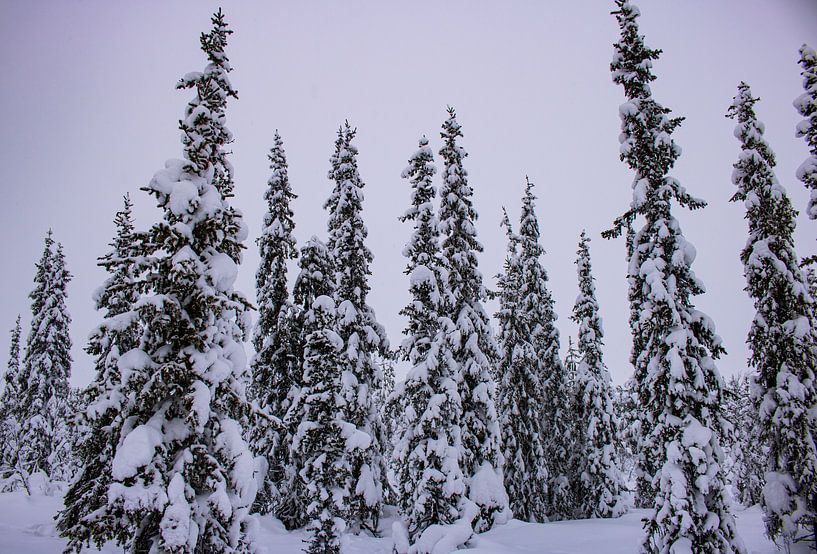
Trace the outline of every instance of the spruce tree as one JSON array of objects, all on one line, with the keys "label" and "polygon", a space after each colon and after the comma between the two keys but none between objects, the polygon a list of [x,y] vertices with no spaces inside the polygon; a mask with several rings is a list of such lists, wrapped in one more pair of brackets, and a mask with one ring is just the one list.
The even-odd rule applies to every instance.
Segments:
[{"label": "spruce tree", "polygon": [[3,375],[3,389],[0,395],[0,478],[5,479],[13,474],[17,465],[17,445],[20,426],[17,417],[18,411],[19,391],[21,321],[20,314],[16,320],[15,327],[11,330],[9,354],[9,358],[6,370]]},{"label": "spruce tree", "polygon": [[621,32],[611,67],[614,82],[623,86],[627,101],[618,109],[622,124],[620,156],[635,173],[631,209],[615,221],[615,227],[606,236],[617,236],[638,217],[643,218],[643,226],[634,234],[628,272],[632,312],[634,316],[632,361],[641,417],[640,470],[654,499],[654,508],[645,523],[646,535],[642,544],[642,552],[745,552],[736,532],[722,467],[724,457],[718,439],[725,424],[721,416],[722,382],[714,360],[724,351],[711,319],[693,307],[692,298],[705,290],[691,268],[696,249],[685,239],[670,209],[675,201],[682,207],[701,208],[706,203],[691,196],[669,173],[681,151],[670,136],[682,119],[669,117],[670,111],[653,99],[649,84],[655,79],[651,63],[661,53],[646,46],[637,26],[638,9],[627,0],[617,0],[616,16]]},{"label": "spruce tree", "polygon": [[343,342],[335,330],[337,326],[335,304],[331,297],[322,295],[315,298],[305,318],[304,329],[305,336],[303,385],[296,403],[296,409],[301,416],[292,441],[293,454],[301,461],[300,477],[304,480],[309,503],[306,509],[313,535],[306,550],[309,554],[340,554],[340,537],[345,528],[349,498],[346,494],[352,474],[346,450],[352,433],[359,433],[354,425],[345,421],[344,407],[341,402],[344,361],[342,352]]},{"label": "spruce tree", "polygon": [[610,375],[602,360],[603,333],[592,273],[589,249],[589,238],[583,230],[580,238],[576,261],[579,287],[579,294],[574,305],[572,319],[579,325],[578,353],[580,358],[576,366],[574,385],[576,393],[576,402],[573,413],[579,424],[576,450],[580,453],[577,471],[579,477],[578,496],[576,502],[579,513],[586,517],[618,517],[626,511],[625,488],[616,449],[619,439],[618,430],[619,426],[613,404],[613,391]]},{"label": "spruce tree", "polygon": [[224,50],[230,31],[220,10],[212,18],[212,30],[201,35],[201,46],[209,61],[202,72],[188,73],[176,87],[195,91],[181,122],[184,159],[168,161],[143,190],[154,196],[164,217],[150,228],[134,256],[142,298],[134,306],[133,315],[142,327],[138,348],[125,353],[117,364],[122,377],[122,392],[129,400],[121,416],[124,420],[112,463],[107,505],[100,512],[116,542],[133,552],[164,551],[177,553],[244,552],[251,550],[246,532],[248,514],[256,494],[256,461],[242,435],[251,414],[244,385],[250,379],[243,347],[249,302],[233,288],[247,231],[239,212],[228,203],[233,190],[232,173],[225,147],[233,139],[225,124],[226,99],[238,96],[228,80],[230,66]]},{"label": "spruce tree", "polygon": [[352,475],[348,512],[349,522],[354,529],[364,528],[377,532],[383,496],[381,478],[383,471],[384,430],[374,400],[375,393],[382,385],[382,371],[375,362],[375,354],[388,355],[388,341],[383,328],[377,321],[374,311],[367,303],[369,289],[368,278],[373,257],[365,242],[368,232],[362,218],[364,184],[358,172],[356,147],[352,143],[356,132],[347,122],[339,129],[328,177],[334,181],[334,188],[324,207],[329,211],[328,234],[328,249],[335,263],[335,298],[339,326],[338,331],[344,345],[342,350],[346,364],[342,395],[346,402],[346,420],[356,427],[359,440],[349,440],[348,445]]},{"label": "spruce tree", "polygon": [[765,482],[765,468],[768,457],[768,448],[754,436],[757,416],[751,400],[751,380],[747,372],[732,376],[727,382],[724,406],[725,417],[732,423],[732,432],[724,436],[724,448],[728,451],[729,471],[735,499],[747,507],[757,504],[761,501],[763,486]]},{"label": "spruce tree", "polygon": [[571,336],[568,336],[568,345],[565,356],[563,365],[570,385],[569,389],[573,390],[573,383],[578,365],[580,361],[580,356]]},{"label": "spruce tree", "polygon": [[796,110],[804,119],[797,124],[796,135],[804,138],[810,154],[797,170],[797,177],[810,191],[810,197],[806,212],[810,219],[817,219],[817,52],[804,43],[799,51],[802,70],[804,92],[796,98],[793,104]]},{"label": "spruce tree", "polygon": [[617,445],[618,458],[620,461],[622,470],[628,482],[633,480],[637,466],[637,460],[639,452],[640,430],[638,399],[632,388],[634,384],[632,380],[624,385],[615,386],[614,407],[616,417],[619,422],[619,441]]},{"label": "spruce tree", "polygon": [[141,330],[139,321],[132,309],[140,297],[135,280],[133,258],[138,237],[134,230],[131,198],[125,195],[123,209],[114,214],[116,234],[110,245],[112,249],[97,262],[110,275],[94,294],[95,308],[104,312],[103,321],[91,334],[86,351],[95,358],[96,374],[93,381],[83,390],[75,408],[77,431],[80,435],[76,448],[80,471],[64,497],[65,507],[58,516],[57,527],[60,535],[69,540],[66,550],[77,552],[92,542],[99,548],[113,537],[107,522],[101,516],[107,504],[107,494],[111,479],[111,466],[124,421],[121,415],[130,403],[121,390],[122,376],[118,364],[122,356],[139,345]]},{"label": "spruce tree", "polygon": [[[289,185],[285,153],[280,135],[275,131],[274,144],[269,155],[271,173],[264,196],[268,208],[264,216],[262,233],[258,240],[261,261],[256,274],[257,305],[259,317],[254,330],[253,342],[256,352],[252,365],[252,394],[262,409],[280,420],[284,419],[300,381],[301,362],[298,350],[298,336],[292,333],[298,316],[290,300],[287,285],[287,261],[298,257],[293,233],[294,223],[290,202],[296,197]],[[261,440],[254,441],[254,450],[267,458],[269,467],[264,486],[256,499],[255,509],[263,514],[273,509],[278,493],[288,496],[287,492],[281,490],[292,430],[281,436],[274,429],[261,429],[256,431]]]},{"label": "spruce tree", "polygon": [[438,221],[432,205],[437,191],[431,181],[436,169],[427,139],[424,135],[401,176],[411,184],[411,206],[400,219],[413,224],[413,233],[402,254],[409,260],[405,271],[409,277],[411,302],[400,312],[409,319],[399,356],[412,366],[394,397],[401,407],[400,420],[393,455],[396,477],[398,502],[405,519],[410,544],[415,544],[430,526],[453,524],[459,517],[459,507],[466,488],[459,464],[461,404],[457,390],[456,371],[449,335],[453,326],[443,313],[446,302],[446,276],[440,250]]},{"label": "spruce tree", "polygon": [[[501,351],[498,407],[502,439],[502,451],[505,461],[504,482],[513,516],[524,521],[543,522],[548,520],[550,507],[548,495],[551,473],[548,468],[555,461],[547,455],[553,427],[544,390],[551,368],[553,350],[543,346],[552,346],[554,316],[550,294],[546,287],[547,276],[539,261],[543,250],[538,243],[538,227],[533,210],[532,184],[528,181],[523,202],[520,236],[515,236],[505,213],[503,221],[509,241],[504,274],[499,281],[500,311],[496,314],[500,324],[499,340]],[[558,357],[558,339],[555,345]]]},{"label": "spruce tree", "polygon": [[19,408],[17,417],[20,424],[19,449],[19,463],[22,471],[28,474],[40,471],[49,477],[58,480],[67,477],[63,472],[67,455],[66,434],[66,409],[71,368],[71,342],[69,331],[71,319],[66,306],[66,287],[72,276],[67,270],[61,245],[53,241],[50,229],[45,239],[44,252],[36,267],[35,287],[30,296],[32,300],[32,321],[19,378]]},{"label": "spruce tree", "polygon": [[750,236],[741,254],[747,283],[746,290],[752,298],[757,311],[747,341],[751,352],[749,363],[754,369],[752,397],[757,414],[754,437],[769,447],[762,501],[769,537],[793,540],[802,526],[812,532],[817,531],[817,446],[814,441],[815,421],[812,412],[817,400],[814,369],[817,362],[816,332],[813,303],[806,277],[800,267],[793,240],[796,212],[774,173],[775,157],[763,136],[764,126],[756,117],[754,106],[758,99],[752,96],[748,85],[742,81],[726,116],[738,120],[735,132],[741,143],[741,152],[731,177],[738,190],[731,200],[745,203]]},{"label": "spruce tree", "polygon": [[503,461],[499,425],[495,404],[496,386],[492,376],[492,367],[499,360],[499,352],[488,317],[483,307],[486,294],[476,256],[483,248],[477,238],[475,224],[477,215],[472,202],[473,190],[468,183],[463,161],[468,153],[457,143],[462,134],[454,109],[449,106],[448,117],[441,128],[444,145],[440,152],[444,165],[440,195],[439,217],[443,260],[448,274],[446,294],[449,298],[444,313],[453,323],[453,358],[458,367],[457,379],[462,408],[462,445],[460,464],[466,483],[466,497],[477,505],[479,512],[473,522],[475,531],[481,532],[508,518],[508,501],[502,474]]},{"label": "spruce tree", "polygon": [[[307,337],[315,328],[307,328],[307,321],[314,302],[320,296],[333,297],[335,288],[334,279],[334,265],[326,245],[313,235],[301,249],[298,263],[300,270],[294,285],[294,299],[297,318],[290,321],[291,333],[297,342],[300,360],[303,361],[303,350]],[[290,438],[280,482],[278,486],[280,497],[276,510],[276,516],[290,529],[302,527],[309,522],[308,503],[306,488],[309,483],[304,478],[301,473],[307,463],[302,452],[292,446],[292,439]],[[292,402],[284,418],[284,427],[294,435],[301,423],[308,422],[304,400],[311,390],[300,386],[293,391]],[[336,483],[337,487],[344,489],[349,485],[343,478]],[[329,329],[336,333],[337,324],[335,315],[331,316],[333,324]],[[298,380],[303,386],[303,372]]]}]

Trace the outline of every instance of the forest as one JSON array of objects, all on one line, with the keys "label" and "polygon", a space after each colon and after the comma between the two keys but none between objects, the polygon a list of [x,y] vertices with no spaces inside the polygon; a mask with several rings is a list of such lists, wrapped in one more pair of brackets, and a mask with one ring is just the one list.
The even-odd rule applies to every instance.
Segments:
[{"label": "forest", "polygon": [[[31,323],[25,334],[20,315],[11,330],[9,358],[0,393],[0,505],[12,494],[61,498],[54,529],[68,553],[114,547],[139,554],[263,552],[258,522],[275,520],[284,532],[303,533],[303,551],[314,554],[352,553],[351,537],[388,539],[388,551],[400,554],[441,554],[481,545],[479,537],[519,521],[540,524],[641,515],[640,553],[754,553],[738,532],[735,510],[759,505],[766,537],[790,553],[817,545],[817,256],[798,256],[794,236],[799,211],[775,173],[777,163],[749,83],[740,82],[723,110],[735,127],[731,201],[743,211],[749,234],[739,257],[754,314],[749,326],[747,369],[725,378],[717,365],[725,349],[714,320],[695,305],[706,286],[691,268],[698,253],[681,229],[677,214],[707,208],[672,175],[682,150],[672,137],[684,120],[652,96],[660,50],[649,47],[639,27],[640,9],[628,0],[614,0],[612,15],[620,32],[608,70],[622,93],[618,157],[631,176],[630,191],[619,183],[620,213],[599,236],[584,231],[574,239],[576,298],[569,318],[579,331],[565,351],[546,265],[540,213],[546,191],[526,176],[516,218],[503,208],[504,265],[493,283],[482,275],[475,199],[481,189],[470,184],[463,129],[454,106],[445,106],[440,130],[419,135],[401,174],[402,223],[411,236],[402,249],[405,279],[390,286],[408,290],[402,342],[393,345],[370,300],[372,263],[355,124],[340,123],[326,168],[331,190],[323,202],[326,226],[298,245],[284,133],[272,133],[262,229],[255,241],[234,199],[242,194],[231,159],[228,105],[238,98],[228,54],[233,31],[220,8],[199,40],[204,69],[186,73],[175,85],[188,99],[179,123],[181,158],[168,160],[146,184],[126,194],[113,217],[115,234],[97,263],[107,275],[93,296],[98,322],[83,348],[95,363],[91,384],[73,388],[68,284],[74,279],[57,233],[47,231],[30,292]],[[605,337],[590,248],[605,241],[617,241],[625,253],[631,378],[615,387],[605,360]],[[817,220],[817,52],[804,43],[798,54],[803,87],[792,104],[801,121],[793,131],[807,153],[795,175],[810,195],[803,214]],[[258,251],[253,300],[235,286],[246,249]],[[149,197],[159,217],[144,226],[135,219],[133,198]]]}]

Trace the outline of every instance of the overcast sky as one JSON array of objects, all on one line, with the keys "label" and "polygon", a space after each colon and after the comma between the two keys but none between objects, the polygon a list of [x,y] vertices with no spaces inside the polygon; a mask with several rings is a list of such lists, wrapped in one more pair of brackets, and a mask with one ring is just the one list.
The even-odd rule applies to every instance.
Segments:
[{"label": "overcast sky", "polygon": [[[237,287],[252,299],[264,191],[269,172],[266,156],[276,127],[282,134],[289,162],[298,242],[325,234],[326,215],[321,207],[332,186],[326,176],[337,127],[345,119],[358,128],[359,167],[366,185],[364,214],[374,258],[370,301],[396,346],[405,322],[397,313],[409,298],[401,250],[411,230],[396,220],[409,203],[409,187],[399,176],[420,135],[427,134],[436,153],[440,147],[439,132],[447,104],[455,107],[465,135],[466,163],[479,217],[477,230],[486,249],[479,262],[489,287],[501,268],[505,247],[499,224],[502,204],[516,223],[526,173],[536,185],[537,208],[563,349],[577,327],[568,319],[577,293],[574,259],[579,234],[584,227],[592,237],[591,253],[606,337],[605,360],[617,384],[630,377],[624,245],[598,236],[630,203],[632,174],[618,158],[620,88],[610,80],[609,65],[618,31],[610,2],[414,2],[228,2],[223,7],[233,33],[228,50],[239,99],[228,106],[228,124],[235,136],[236,204],[244,213],[251,232]],[[81,349],[98,319],[90,295],[106,276],[95,264],[113,235],[112,216],[130,191],[139,227],[148,227],[161,213],[140,189],[169,158],[181,157],[178,122],[190,93],[173,90],[178,78],[205,65],[198,41],[217,2],[33,1],[2,0],[0,67],[0,264],[0,330],[10,329],[18,312],[27,326],[31,318],[28,294],[47,228],[65,247],[69,269],[75,276],[68,289],[74,347],[73,385],[84,385],[92,378],[92,361]],[[745,367],[745,335],[754,312],[745,292],[739,253],[747,237],[743,206],[727,202],[734,190],[729,177],[740,147],[724,114],[741,79],[762,99],[756,108],[778,160],[777,174],[798,210],[805,209],[806,193],[794,174],[807,153],[804,142],[793,135],[798,116],[790,103],[802,90],[797,50],[804,41],[817,46],[817,3],[813,0],[649,1],[642,1],[640,25],[649,46],[663,49],[653,89],[655,99],[687,119],[674,137],[684,151],[673,173],[692,194],[705,198],[711,206],[699,212],[674,211],[688,239],[698,248],[694,269],[709,289],[694,302],[713,318],[729,352],[718,365],[725,376]],[[814,254],[817,224],[799,216],[796,245],[801,256]],[[0,334],[0,359],[5,360],[9,333]]]}]

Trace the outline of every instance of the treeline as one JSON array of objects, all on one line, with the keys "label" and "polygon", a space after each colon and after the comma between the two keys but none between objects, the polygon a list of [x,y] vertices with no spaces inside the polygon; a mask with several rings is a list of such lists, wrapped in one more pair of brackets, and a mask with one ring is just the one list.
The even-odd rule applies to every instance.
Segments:
[{"label": "treeline", "polygon": [[[617,0],[614,14],[621,30],[610,71],[627,98],[621,106],[621,159],[634,171],[632,202],[604,237],[626,237],[634,377],[614,390],[603,359],[603,333],[586,233],[579,237],[576,264],[579,292],[571,317],[580,330],[564,361],[535,209],[534,184],[526,181],[518,226],[505,215],[507,254],[496,292],[488,293],[478,266],[479,241],[460,123],[449,106],[437,152],[423,135],[403,172],[411,200],[401,220],[413,229],[404,253],[411,300],[401,313],[408,319],[404,343],[393,349],[368,302],[370,263],[354,126],[341,125],[329,160],[326,239],[314,236],[298,249],[284,141],[274,133],[256,283],[258,320],[253,330],[248,323],[253,304],[233,287],[248,231],[230,200],[235,191],[228,151],[227,102],[236,96],[225,50],[230,31],[220,10],[200,42],[208,61],[203,71],[186,74],[176,87],[194,93],[180,122],[184,159],[169,161],[142,190],[154,198],[163,216],[145,229],[136,230],[129,195],[115,217],[116,235],[99,263],[110,274],[94,297],[103,318],[85,346],[96,362],[95,380],[81,391],[70,391],[70,318],[64,305],[68,274],[60,245],[48,234],[31,295],[33,318],[22,361],[20,319],[12,333],[11,355],[0,405],[3,486],[31,488],[33,476],[48,484],[69,483],[56,525],[70,552],[112,541],[132,552],[252,552],[254,514],[273,514],[290,529],[309,527],[308,553],[340,553],[343,533],[380,533],[384,505],[397,505],[401,515],[392,528],[396,553],[450,551],[511,517],[538,522],[587,517],[618,517],[633,503],[648,509],[642,552],[747,552],[736,532],[730,494],[746,504],[761,502],[770,536],[787,542],[814,539],[817,522],[817,426],[815,278],[793,247],[796,212],[774,174],[775,160],[753,108],[757,100],[742,82],[726,115],[736,120],[741,151],[733,171],[734,201],[744,202],[750,235],[741,256],[756,313],[748,339],[752,372],[724,384],[715,363],[724,350],[713,323],[692,301],[705,287],[690,268],[696,256],[671,209],[705,207],[669,174],[681,151],[671,137],[683,120],[652,98],[652,63],[661,52],[647,47],[637,25],[638,9],[626,0]],[[800,53],[806,91],[794,104],[805,119],[796,129],[811,151],[797,175],[812,192],[807,214],[817,216],[817,54],[805,45]],[[483,304],[491,293],[498,299],[497,334]],[[400,359],[410,366],[405,381],[394,384],[393,364]],[[300,271],[290,289],[286,269],[296,259]],[[248,361],[242,343],[251,337],[256,354]]]}]

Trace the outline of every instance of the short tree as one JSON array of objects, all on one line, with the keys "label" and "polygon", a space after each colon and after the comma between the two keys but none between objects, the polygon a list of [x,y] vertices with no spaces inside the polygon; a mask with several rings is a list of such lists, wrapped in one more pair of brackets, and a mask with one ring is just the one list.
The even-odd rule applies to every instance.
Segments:
[{"label": "short tree", "polygon": [[295,406],[301,416],[292,441],[292,450],[302,464],[300,472],[308,497],[307,514],[313,534],[306,551],[311,554],[340,554],[340,537],[345,528],[344,519],[347,515],[349,482],[352,477],[347,448],[360,434],[353,425],[345,421],[342,399],[342,374],[345,364],[342,358],[343,341],[334,330],[337,326],[334,301],[328,295],[317,296],[306,314],[304,326],[305,335],[303,384]]},{"label": "short tree", "polygon": [[[16,320],[15,327],[11,330],[9,354],[9,358],[6,370],[3,375],[3,389],[0,395],[0,478],[7,479],[13,476],[16,470],[18,461],[18,438],[20,427],[17,417],[18,410],[20,361],[21,318],[19,314]],[[14,483],[6,482],[2,488],[14,487]]]},{"label": "short tree", "polygon": [[743,505],[749,507],[761,502],[763,487],[765,482],[765,468],[768,457],[768,447],[758,440],[754,433],[757,417],[751,398],[751,379],[747,372],[731,376],[725,389],[724,410],[726,419],[731,423],[732,432],[727,434],[723,440],[728,456],[728,467],[735,498]]},{"label": "short tree", "polygon": [[[298,340],[299,358],[303,361],[303,350],[307,337],[316,328],[307,326],[308,315],[316,299],[322,296],[333,297],[335,288],[334,275],[334,265],[326,245],[313,235],[301,249],[298,263],[300,268],[294,287],[294,296],[297,318],[291,320],[291,334]],[[308,524],[310,515],[308,511],[309,500],[306,488],[309,483],[304,479],[302,472],[307,462],[304,453],[298,448],[293,448],[290,440],[284,470],[279,487],[280,500],[276,509],[276,516],[289,528],[297,528]],[[309,421],[304,400],[309,394],[309,387],[303,388],[303,372],[299,377],[299,387],[293,390],[293,398],[284,420],[285,428],[295,433],[301,424]],[[348,476],[344,476],[335,485],[345,491]],[[329,330],[336,333],[336,314],[331,316],[332,325]]]},{"label": "short tree", "polygon": [[123,209],[115,214],[116,236],[110,245],[113,249],[99,259],[99,265],[107,270],[109,277],[94,293],[96,308],[104,311],[104,320],[91,334],[86,351],[96,359],[96,374],[93,381],[82,392],[78,403],[86,409],[76,411],[76,426],[80,435],[76,453],[79,464],[79,473],[64,497],[65,508],[59,513],[57,525],[60,535],[68,539],[67,550],[78,552],[92,541],[98,548],[113,537],[104,519],[98,516],[107,504],[107,494],[111,479],[111,466],[124,421],[121,416],[128,402],[121,389],[122,380],[118,363],[122,355],[139,346],[141,328],[133,310],[139,296],[134,274],[133,256],[136,244],[130,197],[125,195]]},{"label": "short tree", "polygon": [[61,245],[53,241],[50,229],[45,239],[44,253],[38,263],[35,279],[35,287],[30,296],[32,300],[32,320],[18,383],[19,400],[17,417],[20,424],[19,449],[19,464],[23,472],[30,473],[41,471],[51,478],[59,480],[68,477],[63,471],[67,455],[66,411],[71,369],[71,341],[69,331],[71,320],[66,304],[66,287],[72,276],[67,270]]}]

